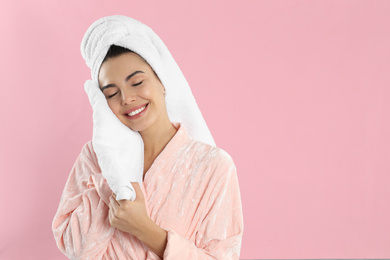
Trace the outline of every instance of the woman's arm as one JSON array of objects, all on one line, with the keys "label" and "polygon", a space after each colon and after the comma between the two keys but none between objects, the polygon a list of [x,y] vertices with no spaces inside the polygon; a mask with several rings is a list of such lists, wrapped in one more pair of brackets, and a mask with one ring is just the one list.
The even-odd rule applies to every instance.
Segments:
[{"label": "woman's arm", "polygon": [[87,158],[87,143],[83,148],[74,165],[69,176],[62,194],[58,209],[52,223],[52,229],[58,248],[67,256],[72,259],[84,259],[89,258],[94,259],[98,259],[103,256],[107,248],[108,244],[114,233],[114,228],[104,223],[108,223],[108,207],[98,193],[91,179],[92,173],[96,171],[92,162]]},{"label": "woman's arm", "polygon": [[116,201],[116,195],[114,194],[110,197],[109,210],[109,219],[110,225],[120,230],[131,234],[136,237],[150,248],[158,257],[162,258],[164,253],[167,241],[167,232],[158,226],[149,216],[147,212],[145,198],[140,186],[137,182],[133,182],[132,184],[136,193],[136,197],[135,201],[123,200]]},{"label": "woman's arm", "polygon": [[150,219],[150,223],[145,230],[145,231],[138,236],[138,239],[145,243],[158,257],[163,258],[164,252],[166,248],[168,235],[168,232],[160,227],[154,222]]},{"label": "woman's arm", "polygon": [[88,142],[83,148],[72,169],[64,188],[58,208],[52,223],[52,229],[58,248],[67,256],[72,259],[145,259],[143,258],[151,259],[151,253],[145,245],[134,236],[120,231],[110,225],[108,217],[110,196],[112,192],[107,182],[102,175],[91,142]]}]

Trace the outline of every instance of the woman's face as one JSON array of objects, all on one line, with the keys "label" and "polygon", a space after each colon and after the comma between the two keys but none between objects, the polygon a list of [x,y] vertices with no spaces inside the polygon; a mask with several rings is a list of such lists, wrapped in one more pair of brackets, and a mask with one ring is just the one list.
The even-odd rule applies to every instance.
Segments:
[{"label": "woman's face", "polygon": [[152,69],[141,57],[134,53],[125,53],[116,57],[107,59],[101,66],[99,73],[99,85],[106,97],[109,107],[120,120],[124,124],[134,131],[142,131],[148,128],[156,122],[166,114],[165,100],[164,95],[165,91],[164,87]]}]

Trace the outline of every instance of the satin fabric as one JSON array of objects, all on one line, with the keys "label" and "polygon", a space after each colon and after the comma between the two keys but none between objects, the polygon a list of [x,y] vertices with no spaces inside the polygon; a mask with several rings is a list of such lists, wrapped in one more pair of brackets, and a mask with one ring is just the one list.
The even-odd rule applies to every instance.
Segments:
[{"label": "satin fabric", "polygon": [[[180,123],[173,122],[177,132],[154,161],[152,165],[146,173],[141,189],[144,194],[148,214],[153,221],[168,232],[167,243],[163,259],[239,259],[242,238],[244,226],[241,199],[236,169],[235,165],[230,155],[220,148],[216,147],[194,140],[188,133],[185,127]],[[110,226],[108,217],[109,201],[112,191],[103,177],[91,141],[88,141],[83,147],[71,171],[62,194],[58,209],[52,223],[52,229],[58,248],[68,257],[72,259],[161,259],[134,236]]]}]

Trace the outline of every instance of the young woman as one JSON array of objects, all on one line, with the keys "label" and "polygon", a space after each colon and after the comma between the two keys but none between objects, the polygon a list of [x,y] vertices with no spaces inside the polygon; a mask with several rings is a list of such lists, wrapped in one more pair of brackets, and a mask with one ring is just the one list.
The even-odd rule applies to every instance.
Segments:
[{"label": "young woman", "polygon": [[239,259],[243,229],[242,209],[236,168],[232,159],[226,152],[219,148],[194,139],[182,122],[171,122],[168,116],[165,99],[166,89],[154,70],[146,60],[134,51],[112,44],[99,67],[98,74],[99,88],[103,93],[111,110],[124,125],[140,134],[144,143],[144,162],[142,183],[132,182],[136,195],[136,200],[118,200],[104,177],[91,140],[85,144],[72,169],[64,189],[52,227],[55,239],[60,250],[71,259]]}]

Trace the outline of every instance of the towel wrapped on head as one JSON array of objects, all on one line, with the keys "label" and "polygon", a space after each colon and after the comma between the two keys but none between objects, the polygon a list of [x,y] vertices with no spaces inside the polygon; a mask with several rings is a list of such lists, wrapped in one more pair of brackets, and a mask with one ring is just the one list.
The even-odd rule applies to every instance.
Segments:
[{"label": "towel wrapped on head", "polygon": [[98,75],[102,63],[111,45],[121,46],[135,52],[147,62],[158,76],[166,91],[165,99],[168,116],[171,122],[179,122],[184,125],[190,135],[196,140],[215,146],[214,140],[200,111],[186,79],[169,51],[163,42],[151,28],[137,20],[123,15],[113,15],[98,19],[87,30],[82,40],[81,47],[81,53],[91,71],[92,80],[87,80],[84,86],[90,100],[94,113],[93,118],[94,124],[92,144],[97,155],[102,172],[110,187],[116,195],[117,200],[126,199],[135,200],[135,192],[130,182],[141,182],[143,174],[143,157],[144,149],[142,139],[139,133],[132,130],[124,125],[109,108],[104,96],[99,87]]}]

